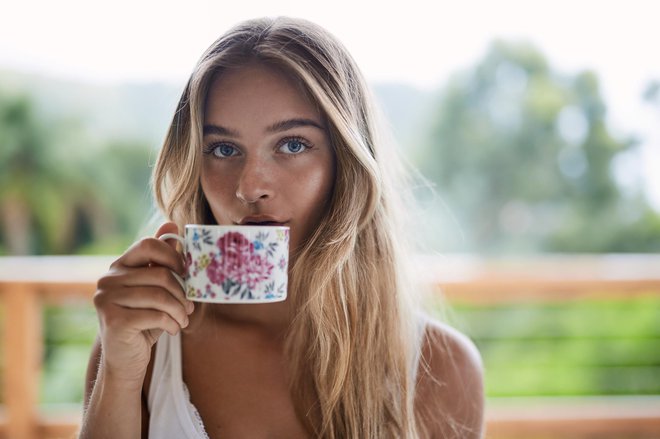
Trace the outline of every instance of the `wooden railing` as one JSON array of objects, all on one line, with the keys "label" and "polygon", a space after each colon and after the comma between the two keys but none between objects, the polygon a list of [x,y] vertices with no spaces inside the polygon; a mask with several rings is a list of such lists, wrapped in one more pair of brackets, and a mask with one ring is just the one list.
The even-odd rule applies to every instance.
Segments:
[{"label": "wooden railing", "polygon": [[[26,257],[22,258],[0,258],[0,298],[4,312],[2,348],[4,352],[4,409],[0,410],[0,438],[23,439],[72,437],[78,429],[81,414],[77,412],[57,417],[44,417],[38,409],[38,379],[40,375],[43,349],[42,330],[42,311],[45,304],[62,304],[73,298],[91,300],[96,280],[107,268],[113,257]],[[438,288],[450,302],[477,304],[517,303],[521,301],[567,301],[587,297],[603,297],[624,299],[641,294],[660,294],[660,256],[609,255],[605,256],[557,256],[520,260],[487,261],[468,257],[443,257],[421,258],[416,265],[431,284]],[[489,401],[487,408],[487,437],[495,439],[532,438],[613,438],[617,437],[660,438],[660,396],[611,398],[557,398],[529,400]]]}]

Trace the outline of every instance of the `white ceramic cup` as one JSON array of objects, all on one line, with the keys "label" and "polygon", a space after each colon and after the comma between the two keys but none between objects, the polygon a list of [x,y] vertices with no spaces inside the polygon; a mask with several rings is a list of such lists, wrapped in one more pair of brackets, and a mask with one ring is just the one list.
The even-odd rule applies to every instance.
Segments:
[{"label": "white ceramic cup", "polygon": [[289,227],[279,226],[227,226],[187,224],[185,228],[184,237],[170,233],[159,236],[160,240],[177,239],[182,245],[185,259],[186,273],[183,279],[177,276],[189,300],[201,302],[222,303],[263,303],[284,301],[287,295],[289,245]]}]

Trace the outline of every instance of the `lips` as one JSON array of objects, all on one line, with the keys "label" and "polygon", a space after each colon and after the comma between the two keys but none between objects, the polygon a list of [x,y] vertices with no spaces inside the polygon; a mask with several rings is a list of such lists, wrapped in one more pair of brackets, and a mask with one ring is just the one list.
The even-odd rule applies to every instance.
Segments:
[{"label": "lips", "polygon": [[257,216],[248,216],[241,219],[238,223],[239,225],[268,226],[284,226],[289,221],[284,221],[280,219],[271,216],[265,215],[261,215]]}]

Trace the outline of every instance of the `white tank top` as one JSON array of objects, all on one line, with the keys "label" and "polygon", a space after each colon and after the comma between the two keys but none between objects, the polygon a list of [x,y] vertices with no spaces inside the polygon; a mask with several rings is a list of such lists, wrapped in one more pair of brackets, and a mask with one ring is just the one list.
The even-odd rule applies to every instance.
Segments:
[{"label": "white tank top", "polygon": [[[180,334],[172,336],[164,332],[158,340],[147,404],[150,415],[149,424],[149,438],[166,439],[210,439],[204,428],[202,419],[194,405],[190,401],[189,391],[182,378],[181,353],[181,345]],[[422,317],[418,321],[420,340],[412,369],[412,377],[414,382],[421,353],[421,341],[427,318]]]},{"label": "white tank top", "polygon": [[165,332],[158,339],[147,404],[150,415],[149,424],[149,438],[166,439],[170,438],[185,439],[208,439],[202,420],[196,408],[190,401],[189,392],[182,378],[180,333],[172,337]]}]

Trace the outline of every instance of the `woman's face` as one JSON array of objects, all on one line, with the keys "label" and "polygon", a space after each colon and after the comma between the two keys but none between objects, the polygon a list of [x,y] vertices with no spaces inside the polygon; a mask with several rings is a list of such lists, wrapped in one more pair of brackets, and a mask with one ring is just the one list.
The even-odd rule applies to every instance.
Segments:
[{"label": "woman's face", "polygon": [[316,108],[290,79],[278,70],[259,64],[250,64],[237,69],[226,71],[212,82],[205,109],[201,180],[202,188],[215,220],[221,225],[244,224],[285,225],[290,227],[291,250],[299,248],[318,225],[325,212],[332,191],[335,175],[335,157],[321,116]]}]

